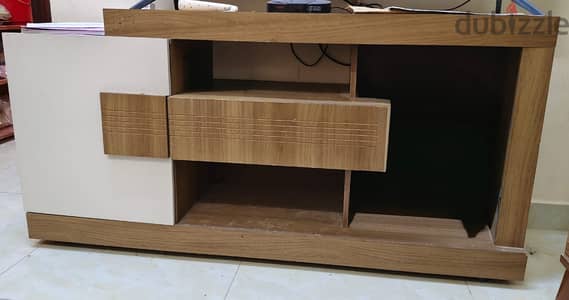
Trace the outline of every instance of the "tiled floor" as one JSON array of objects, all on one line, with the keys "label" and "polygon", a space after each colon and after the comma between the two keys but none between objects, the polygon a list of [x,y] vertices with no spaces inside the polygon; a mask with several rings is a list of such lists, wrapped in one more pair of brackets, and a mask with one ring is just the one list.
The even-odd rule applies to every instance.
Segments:
[{"label": "tiled floor", "polygon": [[0,145],[0,299],[170,299],[420,299],[532,299],[554,299],[562,274],[559,256],[563,249],[566,233],[560,231],[530,230],[528,234],[528,248],[534,254],[529,257],[527,274],[524,282],[511,283],[469,280],[449,277],[424,276],[389,272],[371,272],[355,270],[305,266],[179,255],[44,243],[27,239],[19,180],[17,175],[15,161],[15,142]]}]

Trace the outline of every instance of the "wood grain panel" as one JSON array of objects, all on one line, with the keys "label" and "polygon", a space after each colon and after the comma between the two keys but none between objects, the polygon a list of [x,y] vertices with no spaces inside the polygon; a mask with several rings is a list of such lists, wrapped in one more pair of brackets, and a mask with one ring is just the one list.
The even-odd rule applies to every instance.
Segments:
[{"label": "wood grain panel", "polygon": [[358,53],[358,46],[352,46],[350,50],[350,74],[349,91],[350,97],[354,97],[353,98],[357,97],[357,75]]},{"label": "wood grain panel", "polygon": [[[152,10],[128,10],[104,9],[105,35],[115,36],[158,37],[162,38],[227,41],[341,44],[421,45],[505,46],[510,47],[551,47],[555,45],[560,18],[554,18],[519,16],[514,17],[496,16],[475,16],[428,14],[373,14],[363,15],[341,14],[323,14],[269,13],[243,12],[230,14],[211,12],[168,11]],[[489,29],[491,22],[502,22],[509,28],[499,35]],[[475,28],[474,23],[480,24]]]},{"label": "wood grain panel", "polygon": [[[344,170],[327,170],[321,169],[210,163],[196,163],[207,168],[207,176],[200,175],[198,179],[207,178],[207,184],[181,223],[188,224],[253,228],[261,230],[284,231],[313,230],[329,226],[336,229],[340,227],[341,212],[344,177]],[[175,165],[184,161],[176,161]]]},{"label": "wood grain panel", "polygon": [[549,86],[554,50],[553,48],[527,48],[522,51],[515,94],[507,149],[502,184],[502,195],[499,207],[496,234],[496,244],[504,246],[523,247],[524,243],[532,194],[542,129]]},{"label": "wood grain panel", "polygon": [[188,161],[173,161],[173,169],[175,212],[175,222],[177,222],[183,218],[191,207],[198,201],[200,195],[203,191],[205,182],[207,177],[207,171],[199,163]]},{"label": "wood grain panel", "polygon": [[104,153],[112,155],[139,156],[164,158],[168,157],[168,139],[166,105],[166,97],[162,96],[135,95],[131,94],[102,93],[100,95],[102,118]]},{"label": "wood grain panel", "polygon": [[346,170],[345,172],[344,185],[343,204],[342,219],[342,226],[344,227],[348,227],[349,225],[350,211],[350,197],[351,181],[351,177],[352,171],[350,170]]},{"label": "wood grain panel", "polygon": [[28,213],[27,218],[30,238],[76,243],[200,254],[219,255],[313,263],[425,273],[512,280],[523,280],[527,258],[523,249],[501,247],[483,248],[453,247],[443,246],[427,242],[398,242],[382,239],[355,237],[349,238],[345,235],[336,235],[269,231],[254,229],[220,227],[193,225],[182,225],[168,226],[71,217]]},{"label": "wood grain panel", "polygon": [[564,300],[569,299],[569,271],[565,271],[561,283],[558,293],[556,297],[556,300]]},{"label": "wood grain panel", "polygon": [[370,101],[362,100],[354,102],[336,101],[321,101],[305,100],[315,98],[309,93],[304,92],[295,100],[292,92],[287,93],[285,98],[278,98],[266,91],[248,91],[244,94],[240,91],[201,92],[176,95],[169,98],[170,141],[173,160],[188,160],[290,166],[318,168],[385,171],[388,118],[390,105],[384,101]]},{"label": "wood grain panel", "polygon": [[208,191],[195,203],[179,224],[190,224],[206,226],[215,226],[248,228],[260,230],[296,232],[298,231],[311,232],[332,228],[336,231],[341,225],[341,214],[340,210],[341,192],[335,187],[331,187],[328,192],[325,187],[287,185],[283,186],[273,185],[254,185],[246,184],[240,185],[216,184],[208,187]]}]

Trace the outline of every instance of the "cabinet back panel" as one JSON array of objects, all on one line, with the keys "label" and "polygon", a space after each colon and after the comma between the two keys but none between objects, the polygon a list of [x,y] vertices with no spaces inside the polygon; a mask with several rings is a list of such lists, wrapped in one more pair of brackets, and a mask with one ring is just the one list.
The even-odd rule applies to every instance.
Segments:
[{"label": "cabinet back panel", "polygon": [[519,49],[511,48],[363,46],[359,48],[358,95],[365,97],[385,97],[391,99],[392,109],[388,163],[387,172],[383,174],[358,172],[353,173],[352,198],[352,211],[451,218],[461,219],[473,232],[490,224],[498,201],[513,89],[513,80],[503,80],[515,74],[519,60]]}]

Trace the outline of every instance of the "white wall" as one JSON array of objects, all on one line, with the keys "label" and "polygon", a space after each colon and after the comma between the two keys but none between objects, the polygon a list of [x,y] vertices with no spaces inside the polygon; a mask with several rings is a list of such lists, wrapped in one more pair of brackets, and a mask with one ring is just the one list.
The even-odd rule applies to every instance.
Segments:
[{"label": "white wall", "polygon": [[[546,115],[534,192],[534,202],[549,203],[556,203],[569,205],[569,36],[560,36],[557,46]],[[128,7],[136,0],[102,0],[96,1],[74,0],[51,0],[53,20],[57,22],[72,21],[102,21],[102,7]],[[377,2],[387,5],[427,8],[448,8],[462,2],[464,0],[431,0],[427,1],[415,0],[372,0],[368,2]],[[544,11],[552,10],[554,15],[563,16],[569,18],[569,1],[543,0],[534,0],[535,4]],[[463,8],[466,10],[486,12],[493,10],[495,4],[494,0],[473,0]],[[254,10],[263,11],[265,0],[228,0],[224,2],[239,4],[242,10]],[[172,5],[169,0],[159,0],[159,7]],[[505,7],[510,1],[503,1]],[[342,0],[333,0],[340,4]]]},{"label": "white wall", "polygon": [[[534,190],[534,202],[548,203],[569,205],[569,35],[559,36],[556,50],[546,113]],[[545,10],[552,10],[554,15],[569,18],[569,1],[541,0],[535,0],[539,7]],[[563,30],[568,31],[569,27]]]},{"label": "white wall", "polygon": [[[51,0],[50,2],[53,22],[102,22],[103,18],[102,13],[102,8],[128,8],[139,0]],[[169,9],[173,9],[173,1],[169,0],[157,0],[155,4],[157,8]]]},{"label": "white wall", "polygon": [[[128,8],[138,0],[50,0],[51,6],[52,16],[53,22],[102,22],[102,8]],[[379,1],[371,0],[366,1],[370,3],[377,2],[386,5],[393,5],[409,7],[428,8],[434,8],[439,9],[451,7],[464,1],[460,0],[451,1],[447,0],[430,0],[426,1],[416,0],[383,0]],[[263,11],[265,6],[266,0],[209,0],[220,2],[233,3],[239,6],[241,10],[252,10]],[[464,6],[464,9],[476,11],[489,11],[493,9],[494,5],[494,0],[474,0]],[[157,0],[156,3],[157,8],[163,8],[172,7],[173,0]],[[332,0],[340,6],[344,3],[342,0]]]}]

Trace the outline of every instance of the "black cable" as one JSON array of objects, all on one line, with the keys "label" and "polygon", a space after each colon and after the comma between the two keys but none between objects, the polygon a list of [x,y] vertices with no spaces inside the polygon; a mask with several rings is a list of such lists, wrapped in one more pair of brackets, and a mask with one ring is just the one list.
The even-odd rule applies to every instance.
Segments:
[{"label": "black cable", "polygon": [[374,2],[376,3],[360,3],[359,1],[353,2],[350,0],[342,0],[352,6],[359,6],[372,7],[385,8],[383,7],[385,6],[380,3]]},{"label": "black cable", "polygon": [[308,63],[303,60],[296,52],[292,43],[290,43],[290,49],[292,53],[299,62],[308,67],[312,67],[316,65],[322,60],[325,55],[325,54],[323,51],[321,54],[319,58],[318,56],[318,59],[312,63]]},{"label": "black cable", "polygon": [[351,64],[347,63],[342,62],[328,54],[327,49],[327,45],[326,48],[321,44],[319,44],[319,47],[322,53],[329,59],[335,63],[340,65],[349,67],[350,65]]},{"label": "black cable", "polygon": [[304,60],[299,56],[294,47],[294,43],[290,43],[290,49],[295,58],[303,65],[308,67],[312,67],[316,65],[325,57],[329,59],[333,62],[340,65],[349,67],[351,65],[348,63],[344,63],[330,55],[327,51],[328,51],[328,45],[324,45],[320,44],[318,45],[321,52],[321,54],[317,59],[317,60],[311,63],[309,63]]},{"label": "black cable", "polygon": [[132,6],[131,5],[130,9],[141,9],[154,2],[156,0],[140,0]]},{"label": "black cable", "polygon": [[499,14],[500,12],[501,14],[502,6],[502,0],[496,0],[496,8],[495,13]]},{"label": "black cable", "polygon": [[[454,10],[459,8],[462,7],[472,1],[470,0],[465,0],[465,1],[458,5],[450,8],[440,9],[435,9],[438,10]],[[378,3],[371,3],[367,4],[361,4],[360,6],[372,7],[376,6],[380,8],[384,8],[384,6],[382,4]],[[342,0],[352,6],[358,6],[358,4],[356,4],[350,0]],[[500,1],[502,0],[496,0],[498,1],[502,2]],[[501,2],[500,4],[501,7]]]},{"label": "black cable", "polygon": [[445,9],[439,9],[442,10],[454,10],[459,8],[462,7],[472,1],[470,0],[465,0],[465,1],[458,5],[457,6]]}]

